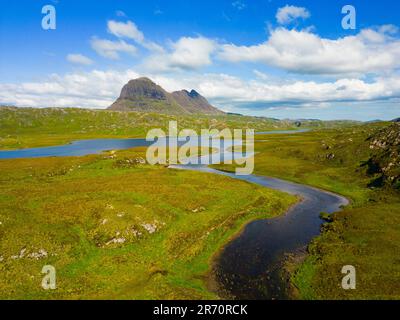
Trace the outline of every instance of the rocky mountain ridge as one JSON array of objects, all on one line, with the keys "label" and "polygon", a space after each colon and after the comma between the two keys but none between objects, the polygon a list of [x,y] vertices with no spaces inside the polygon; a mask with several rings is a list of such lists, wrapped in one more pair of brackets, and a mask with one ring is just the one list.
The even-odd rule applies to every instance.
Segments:
[{"label": "rocky mountain ridge", "polygon": [[170,93],[168,92],[148,78],[137,78],[139,79],[130,80],[122,89],[119,98],[107,109],[117,111],[129,111],[156,112],[170,114],[208,114],[212,115],[225,114],[222,111],[214,107],[202,96],[198,92],[194,90],[189,91],[185,90],[177,91]]}]

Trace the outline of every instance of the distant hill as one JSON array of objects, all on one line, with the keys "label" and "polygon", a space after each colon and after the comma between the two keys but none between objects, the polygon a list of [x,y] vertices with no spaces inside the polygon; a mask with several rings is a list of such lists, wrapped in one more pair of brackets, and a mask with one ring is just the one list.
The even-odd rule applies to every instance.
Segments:
[{"label": "distant hill", "polygon": [[202,96],[194,90],[189,91],[185,90],[169,93],[160,86],[156,84],[151,80],[147,78],[137,78],[139,79],[130,80],[122,89],[119,98],[107,109],[117,111],[130,111],[153,112],[168,114],[208,114],[212,115],[223,114],[225,113],[214,107]]},{"label": "distant hill", "polygon": [[265,118],[259,118],[248,116],[239,116],[223,114],[217,114],[213,115],[184,113],[178,114],[169,114],[154,112],[143,112],[133,111],[125,112],[105,110],[99,110],[72,108],[29,108],[6,106],[0,106],[0,149],[10,149],[36,147],[63,144],[76,140],[102,138],[124,138],[145,137],[150,129],[160,128],[167,133],[170,120],[178,121],[179,130],[190,128],[199,133],[201,129],[215,129],[222,130],[226,128],[233,129],[253,129],[260,132],[271,130],[286,130],[295,128],[291,121],[282,121]]}]

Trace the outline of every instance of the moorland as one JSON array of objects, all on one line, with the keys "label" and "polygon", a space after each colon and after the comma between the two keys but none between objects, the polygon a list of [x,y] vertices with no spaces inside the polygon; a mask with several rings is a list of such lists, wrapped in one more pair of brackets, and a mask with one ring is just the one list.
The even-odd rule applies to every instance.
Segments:
[{"label": "moorland", "polygon": [[[143,147],[80,157],[0,160],[0,289],[2,299],[114,299],[146,299],[217,298],[208,281],[211,262],[218,251],[250,221],[281,215],[299,199],[289,195],[225,177],[205,173],[174,170],[161,165],[152,167],[143,161],[145,152]],[[0,107],[0,149],[5,150],[63,144],[80,139],[144,137],[148,129],[156,127],[166,129],[169,120],[177,120],[180,126],[196,129],[205,128],[252,128],[259,132],[271,130],[294,130],[300,126],[313,130],[291,135],[257,135],[255,145],[255,173],[310,185],[346,196],[352,203],[342,211],[328,218],[320,236],[311,243],[307,253],[286,262],[295,299],[400,299],[400,249],[399,150],[399,124],[390,122],[362,123],[343,121],[324,122],[315,120],[289,121],[233,115],[174,115],[151,113],[72,109],[44,109]],[[58,290],[46,291],[41,288],[41,267],[47,263],[57,267]],[[342,266],[349,264],[357,268],[357,290],[346,291],[340,288]],[[219,165],[220,170],[233,170],[233,166]]]}]

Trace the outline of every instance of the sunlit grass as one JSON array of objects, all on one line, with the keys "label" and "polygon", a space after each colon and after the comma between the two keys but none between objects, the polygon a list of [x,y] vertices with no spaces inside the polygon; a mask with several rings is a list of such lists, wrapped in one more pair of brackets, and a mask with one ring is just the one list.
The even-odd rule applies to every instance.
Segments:
[{"label": "sunlit grass", "polygon": [[[208,290],[207,282],[212,256],[249,220],[275,216],[284,212],[296,199],[292,197],[247,183],[216,175],[168,169],[164,166],[153,166],[125,161],[144,157],[144,148],[83,157],[6,160],[0,161],[0,258],[0,297],[4,299],[148,299],[193,299],[216,298],[215,294]],[[46,291],[41,288],[42,266],[52,264],[57,270],[57,290]],[[28,256],[43,249],[47,255],[37,260]]]}]

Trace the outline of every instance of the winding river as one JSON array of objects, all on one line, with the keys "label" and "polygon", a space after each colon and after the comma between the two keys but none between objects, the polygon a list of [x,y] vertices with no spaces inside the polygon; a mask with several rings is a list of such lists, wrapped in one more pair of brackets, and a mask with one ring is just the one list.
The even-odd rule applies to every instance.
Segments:
[{"label": "winding river", "polygon": [[216,290],[218,294],[224,297],[246,300],[259,299],[289,299],[288,284],[282,275],[282,268],[288,254],[294,254],[307,246],[314,237],[320,234],[321,227],[323,222],[319,216],[321,212],[332,213],[340,211],[342,206],[346,206],[349,202],[346,198],[329,192],[279,179],[253,175],[247,176],[237,176],[233,173],[224,172],[206,167],[194,166],[174,166],[181,169],[200,171],[222,175],[256,184],[273,189],[299,196],[301,200],[284,215],[275,218],[253,221],[246,226],[239,236],[226,245],[214,262],[212,275],[218,286]]},{"label": "winding river", "polygon": [[[194,165],[189,164],[169,166],[172,168],[205,172],[226,176],[231,178],[245,181],[298,196],[301,200],[295,205],[291,207],[285,215],[270,219],[257,220],[249,223],[239,235],[224,247],[214,262],[210,281],[217,284],[216,293],[222,297],[246,300],[263,299],[290,299],[289,285],[282,272],[287,257],[291,254],[297,254],[300,250],[304,250],[314,237],[320,234],[323,221],[320,217],[320,212],[331,213],[340,211],[342,207],[348,205],[349,201],[344,197],[333,193],[308,186],[274,178],[254,175],[242,176],[210,168],[206,165]],[[243,154],[235,152],[227,152],[230,146],[223,146],[219,151],[213,154],[209,160],[209,164],[222,162],[221,159],[234,159],[243,157]],[[309,131],[306,129],[295,131],[280,131],[260,132],[257,134],[291,134]],[[253,156],[251,153],[246,156]]]},{"label": "winding river", "polygon": [[[199,171],[221,175],[253,183],[299,196],[301,200],[284,215],[275,218],[254,221],[248,224],[239,235],[224,247],[214,262],[212,274],[217,285],[217,293],[223,297],[239,299],[289,299],[287,282],[282,276],[281,270],[288,254],[292,254],[306,247],[315,236],[319,235],[323,221],[318,217],[321,212],[331,213],[339,211],[341,207],[348,204],[348,199],[332,193],[307,186],[278,179],[254,175],[244,176],[237,176],[233,173],[224,172],[210,168],[206,165],[195,165],[189,164],[172,166],[172,168]],[[151,145],[144,139],[98,139],[94,140],[84,140],[61,146],[5,151],[0,151],[0,159],[7,159],[54,156],[79,156],[111,150],[125,149],[133,147]],[[213,159],[219,159],[223,156],[243,157],[243,154],[235,154],[226,151],[230,146],[224,144],[223,151],[212,155]],[[261,134],[290,134],[295,132],[270,131]]]}]

